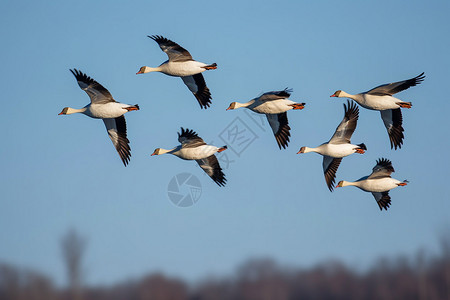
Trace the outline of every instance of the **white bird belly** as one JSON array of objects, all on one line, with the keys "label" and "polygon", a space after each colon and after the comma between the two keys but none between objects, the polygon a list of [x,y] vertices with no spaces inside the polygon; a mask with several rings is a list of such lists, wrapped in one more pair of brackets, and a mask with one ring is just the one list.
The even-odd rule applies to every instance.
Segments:
[{"label": "white bird belly", "polygon": [[398,183],[401,183],[398,180],[388,177],[385,178],[375,179],[367,179],[363,181],[362,180],[358,186],[358,187],[365,191],[370,192],[385,192],[395,188],[398,187]]},{"label": "white bird belly", "polygon": [[321,150],[320,154],[336,158],[340,158],[345,157],[354,153],[355,153],[355,148],[359,148],[359,146],[351,144],[324,144]]},{"label": "white bird belly", "polygon": [[281,100],[268,101],[258,105],[258,102],[255,102],[254,107],[253,105],[249,107],[252,111],[262,114],[276,114],[283,113],[289,110],[293,109],[293,107],[288,105],[290,104],[294,104],[295,102],[285,99],[279,99]]},{"label": "white bird belly", "polygon": [[180,77],[189,76],[190,76],[204,72],[206,69],[201,67],[203,67],[207,65],[201,62],[193,61],[173,62],[169,62],[161,66],[162,68],[162,72],[167,75]]},{"label": "white bird belly", "polygon": [[176,155],[183,159],[188,160],[194,160],[206,158],[216,153],[218,149],[217,147],[209,145],[203,145],[198,147],[192,148],[184,148],[180,149]]},{"label": "white bird belly", "polygon": [[93,104],[89,105],[87,110],[85,114],[93,118],[105,119],[106,118],[116,118],[121,116],[127,112],[127,110],[121,107],[128,107],[129,105],[119,103],[115,102],[109,102],[111,103],[101,104]]},{"label": "white bird belly", "polygon": [[380,110],[396,109],[400,107],[397,103],[398,102],[403,102],[403,101],[392,96],[380,96],[367,94],[363,94],[363,100],[361,104],[360,102],[360,105],[368,109],[382,111]]}]

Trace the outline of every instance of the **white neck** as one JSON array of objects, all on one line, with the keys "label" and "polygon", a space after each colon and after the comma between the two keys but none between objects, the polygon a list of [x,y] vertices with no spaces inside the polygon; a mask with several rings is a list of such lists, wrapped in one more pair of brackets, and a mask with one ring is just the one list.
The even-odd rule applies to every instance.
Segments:
[{"label": "white neck", "polygon": [[173,154],[171,153],[173,152],[177,149],[176,147],[172,149],[166,149],[160,148],[159,155],[169,153]]},{"label": "white neck", "polygon": [[342,187],[349,186],[358,186],[359,184],[359,182],[354,182],[342,181]]},{"label": "white neck", "polygon": [[77,113],[82,113],[86,112],[87,108],[85,107],[80,109],[76,109],[68,107],[67,112],[66,110],[66,115]]},{"label": "white neck", "polygon": [[243,107],[248,107],[254,103],[255,102],[254,98],[253,100],[251,100],[245,103],[236,102],[235,109]]},{"label": "white neck", "polygon": [[304,147],[304,151],[303,153],[315,152],[318,153],[319,149],[317,148]]},{"label": "white neck", "polygon": [[340,95],[337,97],[342,98],[349,98],[354,100],[356,99],[356,95],[352,95],[345,92],[346,91],[341,91]]},{"label": "white neck", "polygon": [[156,72],[157,72],[161,71],[161,67],[158,67],[154,68],[145,66],[144,69],[143,73]]}]

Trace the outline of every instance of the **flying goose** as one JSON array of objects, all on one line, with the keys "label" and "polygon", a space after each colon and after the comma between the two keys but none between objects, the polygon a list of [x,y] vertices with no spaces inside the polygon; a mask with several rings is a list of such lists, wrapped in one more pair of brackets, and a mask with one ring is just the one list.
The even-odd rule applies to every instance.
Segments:
[{"label": "flying goose", "polygon": [[388,132],[390,140],[391,148],[400,149],[403,143],[404,134],[403,133],[401,108],[411,108],[412,104],[411,102],[405,102],[392,96],[397,93],[419,84],[423,81],[425,77],[424,72],[415,77],[407,80],[381,85],[366,92],[353,95],[347,93],[341,90],[336,91],[331,97],[345,97],[355,100],[360,105],[367,109],[380,111],[381,117]]},{"label": "flying goose", "polygon": [[391,198],[389,195],[389,190],[393,189],[399,186],[403,186],[407,185],[407,179],[402,182],[396,179],[391,178],[391,173],[395,172],[390,160],[383,158],[377,160],[376,165],[373,169],[372,173],[368,176],[363,177],[356,181],[357,182],[340,181],[336,187],[355,186],[366,192],[371,192],[378,204],[380,210],[389,208],[391,202]]},{"label": "flying goose", "polygon": [[333,191],[335,180],[335,175],[343,157],[349,156],[354,153],[364,154],[367,149],[364,143],[356,145],[350,143],[351,137],[356,128],[359,115],[359,110],[355,103],[347,101],[347,107],[344,103],[344,118],[338,126],[334,134],[329,141],[315,148],[301,147],[297,154],[303,153],[314,152],[323,155],[323,169],[326,182],[330,191]]},{"label": "flying goose", "polygon": [[192,130],[181,128],[181,133],[178,133],[178,141],[182,144],[170,150],[159,148],[155,149],[151,156],[169,153],[185,160],[195,160],[204,171],[220,186],[224,186],[226,183],[226,179],[224,174],[215,155],[213,155],[217,152],[219,153],[227,149],[227,145],[220,148],[207,144]]},{"label": "flying goose", "polygon": [[232,102],[227,109],[228,110],[236,109],[242,107],[244,107],[260,114],[265,114],[274,134],[279,147],[285,149],[288,145],[290,134],[290,128],[288,124],[287,111],[292,109],[299,110],[304,109],[305,103],[297,103],[288,99],[292,93],[292,89],[287,88],[281,91],[273,91],[265,93],[264,94],[245,103]]},{"label": "flying goose", "polygon": [[108,90],[96,81],[80,71],[74,69],[70,70],[75,77],[81,89],[85,91],[88,95],[90,97],[91,103],[80,109],[65,107],[59,115],[67,115],[75,113],[82,113],[92,118],[101,119],[104,121],[108,134],[122,161],[125,166],[128,164],[131,156],[129,144],[129,140],[127,138],[127,131],[125,117],[123,116],[127,111],[139,110],[139,105],[130,105],[116,102]]},{"label": "flying goose", "polygon": [[161,72],[170,76],[180,77],[199,102],[201,109],[206,108],[210,106],[211,100],[211,94],[201,73],[207,70],[217,69],[217,64],[215,63],[209,65],[194,60],[188,51],[176,43],[164,37],[156,35],[148,36],[148,37],[157,42],[163,52],[167,54],[169,59],[156,68],[144,66],[135,74],[140,74],[152,72]]}]

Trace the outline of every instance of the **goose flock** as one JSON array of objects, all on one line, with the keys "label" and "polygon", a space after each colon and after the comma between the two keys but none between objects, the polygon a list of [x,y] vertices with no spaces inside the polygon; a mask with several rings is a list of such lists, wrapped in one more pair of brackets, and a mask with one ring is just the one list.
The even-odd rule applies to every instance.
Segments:
[{"label": "goose flock", "polygon": [[[412,104],[392,96],[397,93],[420,84],[426,76],[422,73],[417,76],[407,80],[381,85],[366,92],[352,95],[338,89],[331,97],[354,99],[344,104],[344,116],[330,140],[316,147],[301,147],[297,154],[315,152],[323,156],[323,170],[326,184],[331,193],[335,187],[354,186],[364,191],[372,193],[380,209],[388,209],[391,203],[390,190],[407,184],[408,180],[400,181],[390,177],[394,169],[390,160],[383,158],[378,159],[372,173],[354,182],[341,181],[334,187],[336,174],[343,158],[354,153],[364,154],[367,149],[365,143],[351,144],[351,137],[356,129],[359,116],[359,109],[355,102],[366,109],[380,111],[382,120],[388,132],[391,148],[396,150],[402,147],[404,139],[401,108],[411,108]],[[65,107],[59,115],[81,113],[89,117],[103,120],[110,138],[124,165],[127,166],[131,157],[131,150],[127,136],[127,128],[124,114],[130,111],[139,110],[139,105],[133,105],[117,102],[106,88],[84,73],[76,69],[71,70],[79,86],[90,97],[90,104],[78,109]],[[142,66],[136,74],[142,74],[152,72],[160,72],[173,77],[180,77],[199,103],[201,109],[207,109],[211,104],[211,93],[202,74],[204,71],[217,69],[217,63],[207,64],[194,60],[189,52],[178,44],[162,36],[153,35],[148,37],[157,43],[163,52],[167,53],[168,59],[157,67]],[[267,92],[244,103],[232,102],[226,110],[232,110],[244,107],[256,113],[265,114],[280,149],[286,149],[290,140],[290,128],[286,111],[305,109],[305,103],[289,100],[292,90],[287,88],[283,90]],[[152,155],[171,154],[185,160],[195,160],[207,175],[219,186],[225,186],[227,180],[215,154],[226,150],[227,146],[218,147],[206,144],[193,129],[182,128],[178,136],[179,145],[171,149],[156,148]]]}]

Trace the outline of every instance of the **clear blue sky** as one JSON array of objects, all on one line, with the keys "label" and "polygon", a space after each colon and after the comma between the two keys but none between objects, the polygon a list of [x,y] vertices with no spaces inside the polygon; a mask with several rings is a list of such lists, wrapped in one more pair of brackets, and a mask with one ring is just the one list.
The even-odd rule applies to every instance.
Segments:
[{"label": "clear blue sky", "polygon": [[[261,1],[249,3],[241,1],[169,1],[133,1],[125,5],[110,1],[55,1],[51,4],[34,1],[2,1],[0,5],[2,108],[0,123],[2,130],[0,224],[0,261],[42,270],[64,284],[64,270],[58,245],[61,237],[71,226],[87,237],[89,242],[85,259],[87,283],[108,283],[158,270],[194,281],[210,274],[227,274],[248,257],[270,256],[284,263],[309,266],[329,258],[339,258],[352,265],[368,265],[379,256],[414,252],[420,247],[438,251],[436,236],[441,228],[449,225],[450,207],[448,187],[449,109],[448,91],[450,42],[448,15],[450,4],[445,1],[375,1]],[[359,124],[352,141],[367,144],[366,155],[353,155],[344,159],[336,179],[354,180],[369,173],[378,157],[387,157],[393,161],[395,178],[410,180],[410,185],[391,191],[392,205],[388,212],[381,212],[370,194],[351,187],[328,192],[322,173],[322,157],[316,154],[295,155],[301,146],[315,146],[329,139],[342,118],[345,99],[328,98],[338,88],[354,94],[381,84],[410,78],[422,72],[427,76],[423,84],[398,94],[400,99],[413,102],[413,109],[403,111],[406,134],[404,147],[397,151],[390,150],[388,137],[378,112],[361,109]],[[238,158],[228,149],[232,162],[225,171],[229,182],[225,188],[218,188],[195,164],[171,156],[149,157],[156,147],[175,147],[180,126],[194,129],[206,140],[222,146],[219,135],[238,116],[259,136]],[[79,68],[108,88],[118,101],[140,105],[141,111],[126,114],[133,158],[127,168],[123,166],[108,137],[102,122],[82,115],[57,116],[64,106],[83,107],[90,100],[79,88],[68,68]],[[161,34],[185,47],[199,61],[218,64],[218,69],[203,73],[213,96],[212,108],[202,111],[180,79],[158,74],[134,75],[142,65],[157,66],[167,57],[146,35]],[[305,110],[288,112],[292,137],[289,149],[280,151],[268,126],[259,129],[244,110],[225,111],[231,101],[245,101],[265,91],[278,90],[287,87],[295,89],[291,99],[306,102]],[[172,177],[181,172],[190,172],[200,179],[203,189],[200,201],[190,208],[177,208],[168,199],[167,186]]]}]

